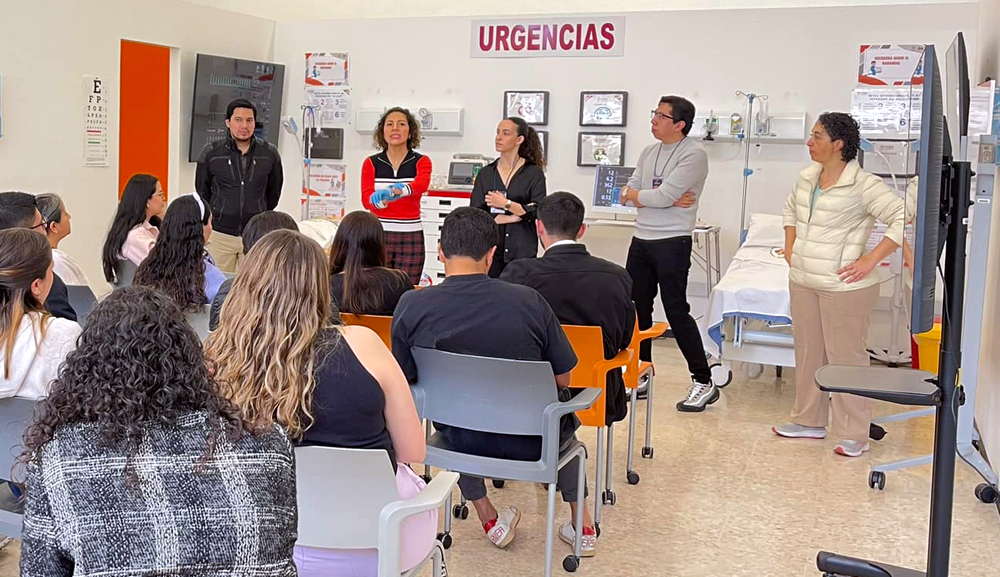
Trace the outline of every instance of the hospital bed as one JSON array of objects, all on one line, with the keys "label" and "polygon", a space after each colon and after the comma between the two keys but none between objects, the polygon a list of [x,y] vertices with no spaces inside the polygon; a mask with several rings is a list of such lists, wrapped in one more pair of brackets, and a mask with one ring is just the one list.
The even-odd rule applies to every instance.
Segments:
[{"label": "hospital bed", "polygon": [[744,241],[723,276],[711,291],[705,315],[699,323],[708,356],[719,361],[712,363],[713,379],[718,386],[727,386],[732,380],[732,362],[751,363],[759,367],[776,366],[780,377],[781,367],[794,367],[794,349],[791,325],[790,297],[788,289],[788,265],[778,251],[784,244],[784,230],[781,216],[756,213],[751,215],[750,222]]}]

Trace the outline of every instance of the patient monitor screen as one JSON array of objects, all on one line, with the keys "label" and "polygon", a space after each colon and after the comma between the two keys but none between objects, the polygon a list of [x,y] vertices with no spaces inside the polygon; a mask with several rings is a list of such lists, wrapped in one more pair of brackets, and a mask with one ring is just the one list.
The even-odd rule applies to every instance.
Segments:
[{"label": "patient monitor screen", "polygon": [[593,205],[595,210],[611,212],[634,212],[634,208],[621,205],[619,201],[621,188],[625,187],[634,170],[634,167],[623,167],[603,165],[596,167],[596,172]]}]

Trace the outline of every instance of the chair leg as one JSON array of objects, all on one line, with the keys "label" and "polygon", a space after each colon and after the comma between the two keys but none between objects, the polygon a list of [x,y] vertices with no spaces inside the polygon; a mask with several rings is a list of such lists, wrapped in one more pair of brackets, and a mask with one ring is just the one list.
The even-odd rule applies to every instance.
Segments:
[{"label": "chair leg", "polygon": [[444,530],[444,534],[449,535],[452,527],[452,507],[453,501],[452,494],[450,491],[445,503],[445,511]]},{"label": "chair leg", "polygon": [[556,484],[551,482],[548,486],[548,495],[546,533],[545,565],[544,572],[545,577],[552,577],[552,569],[554,538],[554,526],[556,499]]},{"label": "chair leg", "polygon": [[578,466],[579,470],[577,505],[576,517],[574,521],[575,525],[575,531],[574,554],[578,563],[582,553],[583,521],[583,515],[585,503],[585,454],[581,451],[578,458],[579,460]]},{"label": "chair leg", "polygon": [[626,470],[627,474],[633,471],[633,463],[635,440],[636,415],[637,389],[633,387],[630,391],[629,422],[629,434],[628,441],[627,464]]},{"label": "chair leg", "polygon": [[651,443],[652,414],[653,408],[653,394],[655,378],[650,374],[647,389],[647,410],[645,430],[645,444],[642,451],[643,458],[653,458],[653,449]]},{"label": "chair leg", "polygon": [[[431,469],[429,465],[425,464],[424,469],[424,473],[423,477],[426,483],[430,483],[431,477]],[[430,420],[425,420],[425,440],[430,438],[432,433],[431,429],[432,427]],[[450,513],[450,506],[448,509]]]},{"label": "chair leg", "polygon": [[[614,458],[613,453],[609,450],[607,460],[606,458],[605,478],[609,480],[612,478],[614,468],[613,466]],[[610,424],[607,428],[608,446],[610,450],[613,444],[614,432],[614,426]]]},{"label": "chair leg", "polygon": [[603,428],[597,428],[597,449],[595,473],[595,508],[594,517],[595,523],[599,526],[601,520],[602,508],[603,483],[604,477],[602,467],[605,453],[604,444],[604,435]]},{"label": "chair leg", "polygon": [[[615,505],[616,500],[616,496],[612,488],[613,484],[611,470],[606,467],[604,472],[605,478],[605,486],[606,488],[602,496],[604,503],[611,506]],[[613,452],[613,443],[614,439],[612,435],[609,435],[607,441],[607,447],[606,452],[610,461]]]}]

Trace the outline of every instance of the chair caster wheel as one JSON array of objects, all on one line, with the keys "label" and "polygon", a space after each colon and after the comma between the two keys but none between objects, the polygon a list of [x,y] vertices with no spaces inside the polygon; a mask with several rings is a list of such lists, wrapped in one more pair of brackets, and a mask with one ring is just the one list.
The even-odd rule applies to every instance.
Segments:
[{"label": "chair caster wheel", "polygon": [[467,505],[455,505],[453,509],[453,517],[464,520],[468,518],[469,514],[469,509]]},{"label": "chair caster wheel", "polygon": [[640,482],[640,478],[639,474],[634,471],[629,471],[627,474],[627,482],[631,485],[636,485]]},{"label": "chair caster wheel", "polygon": [[578,568],[580,563],[578,558],[574,555],[570,555],[565,557],[563,561],[563,567],[565,571],[571,573],[575,572]]},{"label": "chair caster wheel", "polygon": [[606,490],[602,495],[602,503],[607,505],[611,505],[611,506],[615,505],[616,499],[616,494],[610,490]]},{"label": "chair caster wheel", "polygon": [[653,447],[643,446],[641,452],[642,458],[649,459],[653,458],[654,451]]},{"label": "chair caster wheel", "polygon": [[875,424],[870,424],[869,436],[872,440],[879,441],[883,439],[886,436],[887,432],[884,428],[879,425]]},{"label": "chair caster wheel", "polygon": [[505,480],[501,479],[494,479],[493,481],[492,479],[492,484],[495,488],[499,489],[504,487],[505,485]]},{"label": "chair caster wheel", "polygon": [[869,477],[868,483],[869,487],[873,489],[877,487],[880,490],[884,490],[885,485],[886,481],[885,473],[880,471],[872,471]]},{"label": "chair caster wheel", "polygon": [[438,533],[437,540],[441,542],[443,548],[448,549],[452,546],[452,538],[450,533]]},{"label": "chair caster wheel", "polygon": [[732,383],[733,379],[733,374],[731,370],[727,370],[721,363],[715,363],[709,366],[712,376],[712,380],[715,384],[717,388],[722,389]]},{"label": "chair caster wheel", "polygon": [[977,486],[975,490],[975,496],[983,503],[989,504],[996,503],[999,495],[997,489],[986,483],[982,483]]},{"label": "chair caster wheel", "polygon": [[419,476],[421,477],[421,478],[425,483],[426,484],[430,484],[430,483],[432,479],[430,475],[425,475],[427,474]]},{"label": "chair caster wheel", "polygon": [[601,532],[600,522],[595,522],[595,529],[596,537],[600,538]]},{"label": "chair caster wheel", "polygon": [[971,442],[973,446],[978,452],[982,452],[980,441],[976,440],[972,440]]}]

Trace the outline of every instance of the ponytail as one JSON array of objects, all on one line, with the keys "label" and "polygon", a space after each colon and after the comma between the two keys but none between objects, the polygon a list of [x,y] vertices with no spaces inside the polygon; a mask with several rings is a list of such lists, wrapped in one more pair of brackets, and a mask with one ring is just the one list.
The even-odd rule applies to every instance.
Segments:
[{"label": "ponytail", "polygon": [[518,135],[524,137],[518,151],[519,156],[523,157],[528,162],[536,165],[543,170],[546,168],[546,161],[538,132],[522,118],[518,117],[508,117],[507,120],[513,122],[517,128]]}]

